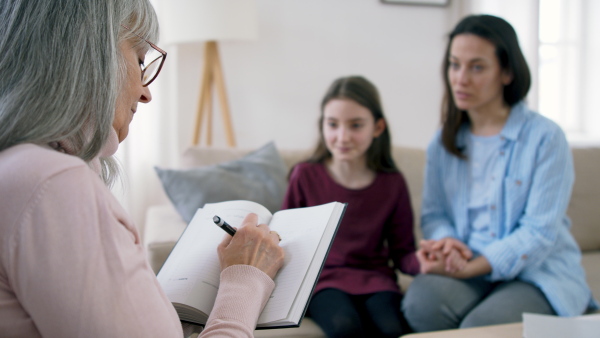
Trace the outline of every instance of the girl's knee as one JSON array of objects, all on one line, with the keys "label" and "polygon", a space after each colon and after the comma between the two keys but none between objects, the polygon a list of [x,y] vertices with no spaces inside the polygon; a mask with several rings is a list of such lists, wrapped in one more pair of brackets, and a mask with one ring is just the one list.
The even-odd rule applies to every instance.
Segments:
[{"label": "girl's knee", "polygon": [[384,323],[378,323],[377,328],[379,338],[380,337],[399,337],[412,331],[402,325],[404,324],[399,320],[392,322],[389,321]]},{"label": "girl's knee", "polygon": [[328,337],[364,337],[365,333],[361,322],[354,319],[354,318],[347,316],[336,315],[331,317],[329,324],[323,325],[322,327],[326,332]]}]

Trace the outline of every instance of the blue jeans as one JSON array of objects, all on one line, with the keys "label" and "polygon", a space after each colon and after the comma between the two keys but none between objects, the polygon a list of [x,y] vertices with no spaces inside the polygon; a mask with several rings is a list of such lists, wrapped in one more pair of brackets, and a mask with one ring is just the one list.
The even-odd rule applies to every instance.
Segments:
[{"label": "blue jeans", "polygon": [[522,321],[522,313],[526,312],[542,314],[556,314],[542,292],[534,285],[517,280],[502,282],[490,282],[481,277],[465,280],[456,279],[439,275],[429,274],[423,274],[415,277],[403,299],[402,308],[405,317],[409,324],[415,332],[421,332],[502,324]]}]

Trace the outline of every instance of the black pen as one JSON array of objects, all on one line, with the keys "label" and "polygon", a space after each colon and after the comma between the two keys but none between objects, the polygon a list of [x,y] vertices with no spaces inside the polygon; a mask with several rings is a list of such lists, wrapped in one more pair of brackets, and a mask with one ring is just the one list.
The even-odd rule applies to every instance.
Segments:
[{"label": "black pen", "polygon": [[226,222],[221,218],[220,217],[215,215],[213,218],[213,222],[221,228],[230,235],[233,236],[234,236],[236,232],[235,228],[234,228]]}]

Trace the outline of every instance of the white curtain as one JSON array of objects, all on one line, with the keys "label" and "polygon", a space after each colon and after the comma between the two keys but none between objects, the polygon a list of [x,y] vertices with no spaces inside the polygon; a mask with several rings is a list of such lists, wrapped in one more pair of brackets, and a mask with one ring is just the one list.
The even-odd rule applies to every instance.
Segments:
[{"label": "white curtain", "polygon": [[121,166],[121,181],[114,186],[113,192],[133,218],[135,223],[140,230],[145,220],[145,213],[148,206],[164,202],[162,195],[156,193],[161,187],[153,168],[157,165],[169,167],[177,165],[169,160],[169,150],[173,145],[169,144],[170,138],[162,136],[169,132],[173,117],[164,110],[161,102],[163,91],[159,83],[165,80],[165,74],[161,73],[156,82],[151,85],[151,91],[154,99],[148,104],[140,104],[131,124],[128,136],[120,145],[116,156]]},{"label": "white curtain", "polygon": [[541,19],[540,24],[540,111],[559,123],[567,133],[572,143],[597,143],[600,138],[600,119],[597,113],[597,97],[600,90],[600,68],[597,62],[600,50],[600,41],[598,37],[600,29],[596,16],[600,8],[600,3],[596,0],[545,0],[540,2]]},{"label": "white curtain", "polygon": [[148,207],[152,205],[168,203],[154,169],[154,165],[169,168],[178,167],[181,150],[183,146],[179,134],[179,118],[176,99],[177,83],[177,48],[170,47],[166,48],[168,55],[163,68],[156,81],[151,84],[152,101],[147,104],[139,104],[138,109],[130,126],[128,137],[120,145],[116,156],[121,166],[121,180],[113,188],[113,193],[132,217],[138,229],[142,229],[145,221],[145,214]]}]

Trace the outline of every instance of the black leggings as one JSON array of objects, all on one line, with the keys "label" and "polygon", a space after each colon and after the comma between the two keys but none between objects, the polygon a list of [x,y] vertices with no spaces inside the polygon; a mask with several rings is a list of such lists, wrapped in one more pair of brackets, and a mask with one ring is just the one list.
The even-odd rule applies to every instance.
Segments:
[{"label": "black leggings", "polygon": [[394,292],[383,292],[361,295],[352,295],[337,289],[329,288],[320,291],[313,296],[310,302],[307,315],[314,320],[329,337],[398,337],[409,332],[408,327],[400,310],[401,295]]}]

